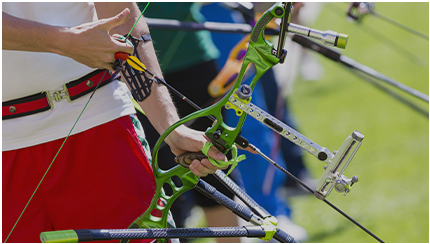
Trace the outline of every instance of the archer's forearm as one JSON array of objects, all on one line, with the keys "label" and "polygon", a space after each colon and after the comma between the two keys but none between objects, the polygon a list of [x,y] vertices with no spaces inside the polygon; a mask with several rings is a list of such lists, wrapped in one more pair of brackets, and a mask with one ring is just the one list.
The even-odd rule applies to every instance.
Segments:
[{"label": "archer's forearm", "polygon": [[58,37],[62,34],[62,28],[15,17],[4,12],[2,12],[2,50],[34,51],[32,52],[50,52],[54,53],[57,52]]},{"label": "archer's forearm", "polygon": [[[178,114],[167,89],[164,85],[153,82],[151,89],[151,95],[143,101],[139,103],[143,109],[151,123],[157,131],[161,134],[169,127],[174,123],[179,120]],[[152,42],[148,42],[144,43],[140,43],[138,48],[138,52],[140,56],[141,61],[146,65],[147,69],[159,77],[162,77],[161,72],[158,61],[156,57]]]}]

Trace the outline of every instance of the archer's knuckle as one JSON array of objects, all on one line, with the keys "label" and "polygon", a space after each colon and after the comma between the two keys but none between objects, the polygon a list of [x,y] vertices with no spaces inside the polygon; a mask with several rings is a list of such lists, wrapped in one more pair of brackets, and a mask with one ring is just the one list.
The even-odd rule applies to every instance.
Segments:
[{"label": "archer's knuckle", "polygon": [[215,165],[213,165],[208,159],[208,163],[206,164],[208,164],[207,168],[211,169],[215,169],[215,171],[218,167]]},{"label": "archer's knuckle", "polygon": [[212,165],[208,159],[204,159],[200,161],[202,165],[208,168],[210,168]]},{"label": "archer's knuckle", "polygon": [[198,160],[194,160],[192,164],[194,168],[200,170],[200,171],[204,169],[203,168],[201,164]]},{"label": "archer's knuckle", "polygon": [[113,16],[110,21],[111,22],[115,24],[117,24],[121,22],[121,15],[115,15],[117,16]]}]

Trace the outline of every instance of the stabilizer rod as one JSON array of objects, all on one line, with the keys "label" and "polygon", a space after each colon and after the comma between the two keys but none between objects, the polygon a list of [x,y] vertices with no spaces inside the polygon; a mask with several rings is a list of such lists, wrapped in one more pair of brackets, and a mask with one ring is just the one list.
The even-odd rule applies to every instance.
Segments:
[{"label": "stabilizer rod", "polygon": [[306,48],[313,50],[336,62],[338,62],[349,68],[357,70],[375,78],[399,89],[428,103],[429,103],[429,96],[417,90],[407,86],[402,83],[382,74],[371,68],[362,64],[361,64],[350,58],[311,40],[302,36],[294,35],[292,40]]},{"label": "stabilizer rod", "polygon": [[48,232],[42,232],[40,238],[43,243],[56,243],[61,242],[76,243],[81,242],[104,241],[126,239],[160,239],[183,238],[202,238],[235,237],[264,237],[266,234],[261,226],[246,226],[241,227],[218,227],[196,228],[169,228],[147,229],[89,229],[71,230]]},{"label": "stabilizer rod", "polygon": [[[196,31],[205,30],[213,32],[237,34],[248,34],[252,32],[252,26],[248,24],[213,22],[198,23],[192,22],[184,22],[173,20],[149,18],[144,18],[150,28],[159,29],[191,31]],[[328,30],[326,31],[322,31],[291,23],[288,23],[287,33],[288,32],[314,38],[314,39],[318,40],[327,45],[334,46],[344,49],[348,39],[348,35]],[[264,32],[265,35],[280,35],[280,29],[272,29],[266,28]]]}]

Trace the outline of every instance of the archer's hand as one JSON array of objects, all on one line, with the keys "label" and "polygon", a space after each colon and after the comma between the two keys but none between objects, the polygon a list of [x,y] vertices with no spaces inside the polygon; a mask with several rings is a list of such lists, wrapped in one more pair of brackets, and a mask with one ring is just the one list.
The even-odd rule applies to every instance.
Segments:
[{"label": "archer's hand", "polygon": [[[201,152],[204,144],[208,141],[203,132],[197,131],[184,126],[180,126],[171,133],[166,139],[166,141],[169,145],[172,151],[176,156],[181,155],[187,152]],[[203,177],[216,172],[216,170],[221,169],[226,169],[227,167],[222,168],[212,165],[207,158],[200,161],[195,159],[189,167],[189,168],[196,176]],[[226,156],[213,146],[212,146],[208,152],[208,155],[212,158],[226,161]]]},{"label": "archer's hand", "polygon": [[93,22],[87,23],[74,27],[68,27],[62,29],[65,33],[60,41],[65,44],[60,47],[58,54],[70,57],[79,62],[93,68],[105,69],[112,70],[112,66],[115,61],[114,55],[118,52],[133,53],[133,47],[125,43],[119,41],[113,36],[109,35],[109,30],[122,24],[127,20],[130,10],[127,8],[120,13],[110,18],[101,19]]}]

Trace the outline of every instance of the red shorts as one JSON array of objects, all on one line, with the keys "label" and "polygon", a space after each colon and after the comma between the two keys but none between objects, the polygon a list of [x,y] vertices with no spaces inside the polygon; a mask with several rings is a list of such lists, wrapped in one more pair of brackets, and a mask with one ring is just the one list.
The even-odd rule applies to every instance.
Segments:
[{"label": "red shorts", "polygon": [[[126,228],[147,209],[154,195],[156,186],[152,170],[129,116],[125,116],[115,120],[69,137],[38,190],[9,238],[7,242],[40,242],[39,234],[45,231],[75,229],[109,229]],[[16,150],[2,152],[2,188],[3,192],[2,223],[2,241],[3,243],[40,181],[64,140],[60,139],[46,143]]]}]

